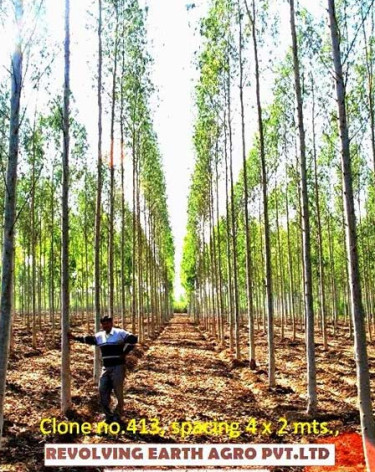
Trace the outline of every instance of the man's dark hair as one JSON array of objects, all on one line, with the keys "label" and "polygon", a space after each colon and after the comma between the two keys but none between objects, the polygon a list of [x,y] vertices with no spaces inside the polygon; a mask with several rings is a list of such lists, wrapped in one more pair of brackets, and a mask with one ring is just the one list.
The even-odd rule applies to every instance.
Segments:
[{"label": "man's dark hair", "polygon": [[100,320],[101,323],[108,321],[111,322],[113,321],[112,317],[111,317],[107,315],[103,316]]}]

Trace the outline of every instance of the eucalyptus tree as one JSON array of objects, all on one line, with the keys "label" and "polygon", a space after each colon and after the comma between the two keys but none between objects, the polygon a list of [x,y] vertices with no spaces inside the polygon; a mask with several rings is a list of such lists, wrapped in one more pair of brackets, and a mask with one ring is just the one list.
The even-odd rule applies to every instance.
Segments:
[{"label": "eucalyptus tree", "polygon": [[[97,155],[97,187],[96,200],[95,223],[95,246],[94,269],[95,301],[94,305],[95,315],[95,329],[99,330],[100,326],[101,310],[101,283],[100,270],[101,266],[100,261],[101,233],[102,190],[102,129],[103,110],[102,103],[102,85],[103,63],[102,27],[102,0],[98,0],[98,76],[97,89],[98,111],[98,132]],[[95,349],[94,364],[94,377],[97,382],[99,378],[100,366],[99,349]]]},{"label": "eucalyptus tree", "polygon": [[310,230],[310,217],[307,182],[306,150],[305,133],[303,110],[303,100],[301,87],[300,66],[298,54],[298,47],[295,20],[295,15],[294,0],[289,0],[290,4],[290,20],[292,40],[294,71],[299,133],[299,139],[301,191],[303,250],[304,290],[306,325],[307,372],[308,382],[308,404],[307,411],[310,415],[315,413],[317,404],[316,381],[315,349],[314,330],[313,286],[312,276],[311,253]]},{"label": "eucalyptus tree", "polygon": [[61,408],[63,414],[70,408],[71,402],[70,367],[70,349],[68,336],[69,326],[69,311],[70,307],[69,274],[69,169],[70,123],[70,0],[65,0],[65,30],[64,53],[65,57],[64,78],[64,94],[63,117],[63,149],[62,166],[63,170],[62,191],[62,245],[61,278],[61,383]]},{"label": "eucalyptus tree", "polygon": [[11,62],[11,95],[9,141],[9,148],[6,181],[6,192],[4,210],[4,229],[3,244],[2,267],[2,280],[0,318],[0,440],[2,436],[4,419],[3,416],[7,366],[9,349],[8,351],[11,322],[14,245],[14,240],[16,209],[16,191],[19,143],[20,110],[22,83],[23,42],[22,34],[23,12],[23,0],[15,0],[13,3],[15,12],[16,26],[16,35],[15,46]]},{"label": "eucalyptus tree", "polygon": [[373,449],[375,445],[375,424],[372,413],[370,382],[366,341],[366,333],[364,321],[364,313],[359,266],[357,235],[353,190],[351,158],[348,123],[347,117],[345,80],[343,70],[340,46],[339,25],[336,13],[336,5],[334,0],[328,0],[329,21],[331,34],[332,52],[335,76],[341,148],[341,158],[343,189],[343,196],[345,212],[345,226],[350,288],[350,299],[354,328],[355,353],[360,413],[365,455],[367,465],[370,471],[375,467]]},{"label": "eucalyptus tree", "polygon": [[318,167],[317,161],[316,126],[316,111],[315,94],[314,79],[312,75],[311,76],[312,106],[312,130],[313,148],[312,152],[313,154],[314,176],[314,192],[316,209],[317,221],[318,245],[319,271],[319,289],[320,301],[321,321],[323,341],[324,348],[327,349],[327,339],[326,316],[326,299],[325,276],[323,245],[323,237],[322,220],[320,198]]},{"label": "eucalyptus tree", "polygon": [[109,314],[112,318],[114,314],[114,198],[115,178],[114,155],[114,130],[115,120],[116,98],[116,87],[118,63],[119,37],[119,8],[118,1],[114,0],[113,4],[115,17],[114,42],[112,74],[112,85],[111,108],[110,137],[110,154],[109,158],[110,176],[110,189],[109,202],[110,206],[109,225],[109,269],[108,273],[109,279]]},{"label": "eucalyptus tree", "polygon": [[[224,119],[225,139],[228,138],[227,150],[228,154],[228,158],[230,197],[230,213],[231,231],[231,246],[233,261],[233,313],[230,319],[231,332],[234,332],[235,354],[236,358],[240,359],[239,330],[240,318],[239,309],[238,264],[238,251],[237,247],[238,233],[235,211],[234,177],[233,170],[233,139],[232,116],[232,72],[231,61],[233,60],[231,50],[232,35],[231,30],[227,27],[226,37],[227,45],[226,56],[227,66],[223,84],[224,92],[224,100],[226,111],[226,120]],[[231,16],[231,6],[229,3],[226,15]]]},{"label": "eucalyptus tree", "polygon": [[267,317],[268,321],[267,325],[268,341],[268,380],[271,387],[275,386],[275,363],[274,340],[274,319],[273,292],[272,279],[271,256],[270,228],[269,223],[268,198],[268,182],[265,149],[265,142],[262,110],[260,80],[261,80],[259,67],[258,46],[257,13],[255,1],[252,2],[252,9],[251,11],[246,0],[245,4],[248,16],[251,26],[253,43],[256,87],[256,97],[258,121],[259,141],[259,148],[261,163],[262,193],[263,209],[264,238],[265,254],[265,264],[267,307]]},{"label": "eucalyptus tree", "polygon": [[[124,134],[125,122],[125,116],[124,109],[125,105],[124,94],[124,90],[120,83],[120,168],[121,190],[121,252],[120,256],[121,262],[121,299],[122,319],[122,323],[124,330],[126,323],[126,299],[125,295],[126,285],[125,254],[125,246],[126,242],[125,233],[125,168],[125,153],[124,149],[125,145],[125,138]],[[121,65],[121,75],[120,79],[122,83],[125,72],[125,39],[126,25],[123,21],[122,36],[120,45],[121,49],[120,55]],[[125,1],[122,7],[125,8]]]},{"label": "eucalyptus tree", "polygon": [[[0,111],[1,109],[0,118],[0,162],[1,170],[4,174],[6,165],[6,160],[8,143],[9,135],[8,137],[9,128],[10,106],[10,94],[8,88],[5,83],[0,83]],[[0,188],[0,214],[3,215],[4,213],[5,197],[5,184],[3,179]],[[3,238],[3,234],[0,234],[0,246],[2,247]]]},{"label": "eucalyptus tree", "polygon": [[366,77],[366,94],[368,114],[370,119],[371,153],[372,155],[373,172],[375,177],[375,107],[374,72],[375,52],[374,48],[375,34],[375,9],[372,1],[363,1],[360,6],[360,22],[363,35],[364,49],[364,64],[359,66],[361,73],[361,77]]}]

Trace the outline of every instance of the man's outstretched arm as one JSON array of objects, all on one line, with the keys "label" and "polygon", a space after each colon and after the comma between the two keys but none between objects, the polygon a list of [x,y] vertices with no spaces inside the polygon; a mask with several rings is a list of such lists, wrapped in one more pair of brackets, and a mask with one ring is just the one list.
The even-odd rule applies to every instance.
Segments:
[{"label": "man's outstretched arm", "polygon": [[130,351],[134,349],[135,345],[138,341],[138,336],[134,335],[130,333],[127,333],[127,335],[125,338],[125,342],[123,350],[124,354],[125,355],[129,353]]},{"label": "man's outstretched arm", "polygon": [[69,339],[90,345],[96,345],[97,343],[96,337],[91,335],[81,336],[74,336],[70,331],[68,334]]}]

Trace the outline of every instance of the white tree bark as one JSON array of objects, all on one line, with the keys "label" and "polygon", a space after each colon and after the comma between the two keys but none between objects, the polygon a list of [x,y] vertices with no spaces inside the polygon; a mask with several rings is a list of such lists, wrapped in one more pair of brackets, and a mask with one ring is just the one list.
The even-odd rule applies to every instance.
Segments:
[{"label": "white tree bark", "polygon": [[6,182],[6,189],[4,215],[4,231],[3,244],[2,267],[1,303],[0,314],[0,440],[3,432],[5,391],[11,322],[12,302],[12,288],[14,249],[14,228],[16,212],[16,192],[19,145],[20,104],[22,85],[22,31],[23,9],[23,0],[15,0],[14,4],[17,27],[17,34],[15,47],[11,63],[11,98],[10,121],[9,148]]},{"label": "white tree bark", "polygon": [[240,95],[241,117],[242,158],[244,186],[244,205],[245,227],[246,255],[245,254],[246,268],[246,289],[247,303],[248,325],[249,349],[249,362],[250,368],[254,370],[256,368],[255,351],[254,326],[253,290],[252,285],[252,271],[251,250],[250,239],[248,202],[249,198],[247,175],[246,150],[245,135],[245,120],[244,101],[243,90],[244,86],[242,52],[242,24],[241,17],[242,13],[239,7],[239,55],[240,77]]},{"label": "white tree bark", "polygon": [[341,159],[344,203],[346,240],[350,293],[350,300],[354,329],[355,356],[357,377],[357,383],[361,424],[366,462],[369,471],[375,470],[375,457],[374,453],[375,443],[375,426],[372,409],[366,338],[366,332],[361,289],[358,252],[356,223],[353,192],[349,134],[348,129],[346,109],[346,93],[342,67],[340,45],[334,0],[328,0],[328,6],[333,58],[335,74],[341,148]]},{"label": "white tree bark", "polygon": [[[95,307],[95,329],[97,332],[100,328],[101,308],[100,297],[101,293],[100,284],[100,253],[101,231],[101,205],[102,183],[102,58],[103,54],[102,49],[102,0],[98,0],[98,92],[98,149],[97,172],[97,190],[96,203],[95,226],[95,284],[95,299],[94,303]],[[98,382],[100,374],[100,357],[99,348],[95,348],[94,367],[94,380]]]},{"label": "white tree bark", "polygon": [[63,414],[70,408],[71,402],[70,369],[70,348],[68,336],[69,326],[69,208],[68,204],[69,186],[69,112],[70,90],[70,0],[65,0],[65,41],[64,45],[65,59],[64,82],[64,98],[63,121],[63,172],[62,195],[62,264],[61,287],[61,393],[61,410]]},{"label": "white tree bark", "polygon": [[293,49],[293,53],[295,84],[298,118],[300,153],[301,202],[302,214],[303,265],[304,275],[304,299],[306,322],[306,347],[307,365],[308,405],[307,410],[308,414],[315,414],[317,402],[316,385],[316,371],[315,352],[314,329],[313,293],[312,284],[311,253],[309,208],[307,182],[306,157],[305,132],[304,128],[303,105],[300,81],[300,72],[295,20],[294,0],[290,0],[290,20]]},{"label": "white tree bark", "polygon": [[256,13],[255,0],[252,3],[252,13],[251,13],[246,0],[245,5],[252,28],[252,32],[255,67],[256,93],[258,124],[260,147],[262,190],[263,215],[264,221],[265,274],[266,288],[267,324],[268,350],[268,366],[269,386],[274,387],[276,383],[275,376],[275,357],[274,334],[274,318],[272,273],[271,254],[270,228],[269,221],[268,198],[268,183],[264,135],[263,116],[260,87],[260,79],[256,23]]},{"label": "white tree bark", "polygon": [[112,85],[111,123],[110,128],[110,206],[109,229],[109,267],[108,274],[109,296],[108,300],[109,310],[109,314],[113,319],[114,313],[114,231],[115,191],[115,180],[114,157],[114,131],[115,119],[116,97],[117,62],[118,50],[118,44],[119,40],[118,35],[119,17],[118,6],[116,2],[114,4],[116,20],[116,25],[114,34],[115,40],[115,44],[113,64]]}]

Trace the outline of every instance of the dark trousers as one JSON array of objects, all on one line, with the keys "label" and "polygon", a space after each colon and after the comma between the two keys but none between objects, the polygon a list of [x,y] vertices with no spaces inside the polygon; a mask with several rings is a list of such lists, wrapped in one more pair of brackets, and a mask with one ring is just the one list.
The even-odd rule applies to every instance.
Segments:
[{"label": "dark trousers", "polygon": [[103,367],[99,382],[100,403],[108,420],[113,414],[110,408],[111,391],[114,391],[118,403],[114,411],[115,414],[119,416],[123,413],[123,385],[125,374],[125,365],[118,365],[111,367]]}]

